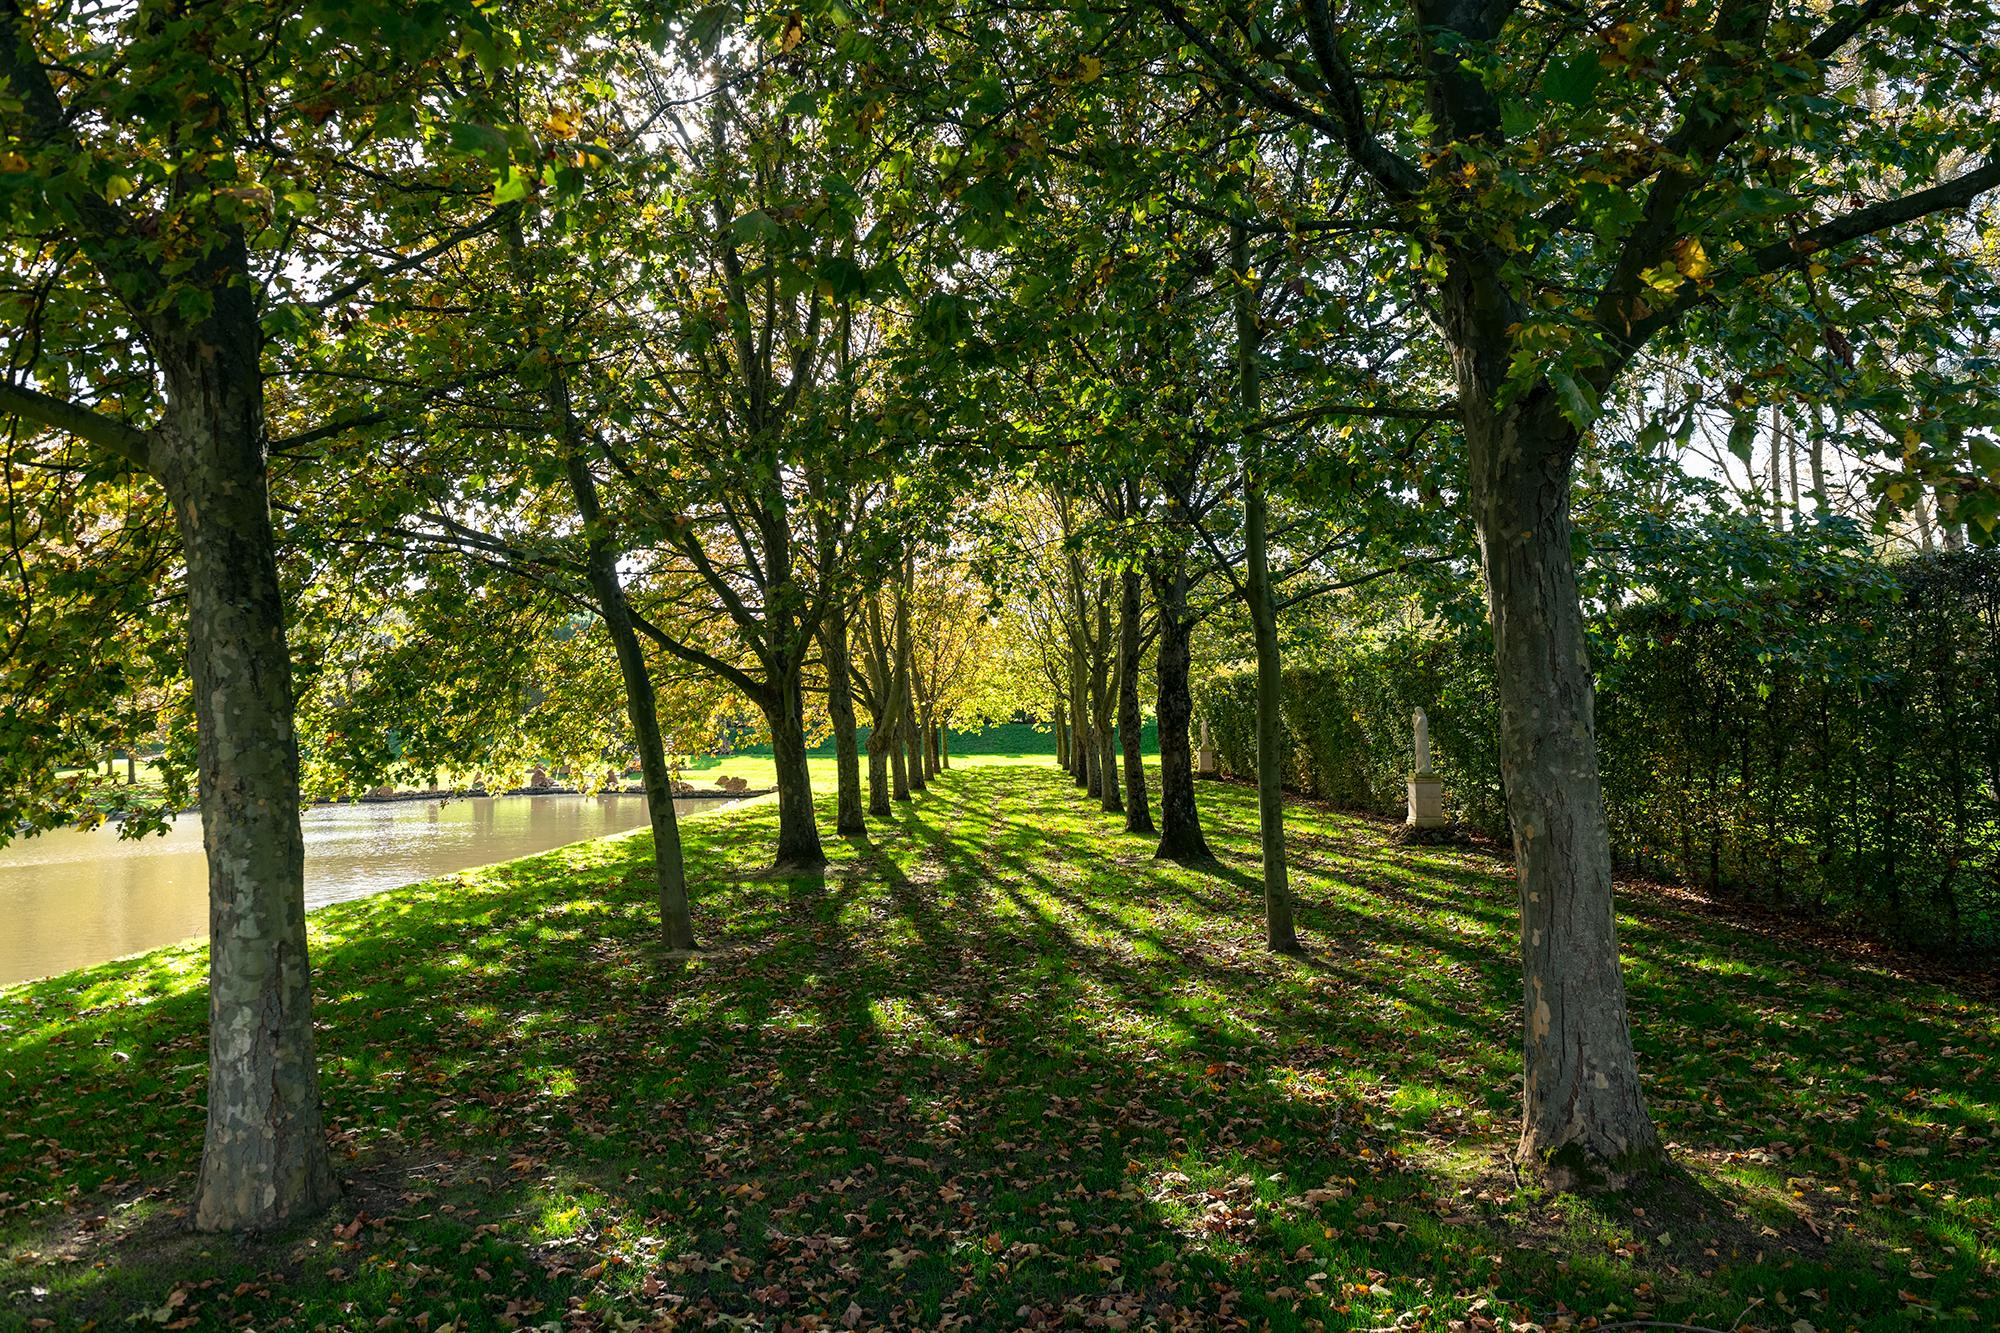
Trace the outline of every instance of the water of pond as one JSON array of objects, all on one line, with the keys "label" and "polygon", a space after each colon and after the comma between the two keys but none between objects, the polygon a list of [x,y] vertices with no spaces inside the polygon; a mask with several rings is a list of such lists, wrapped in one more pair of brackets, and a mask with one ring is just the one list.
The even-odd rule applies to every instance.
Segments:
[{"label": "water of pond", "polygon": [[[113,829],[53,831],[0,848],[0,985],[56,973],[207,934],[207,881],[199,818],[184,815],[163,836],[121,840]],[[306,849],[306,900],[309,910],[408,883],[640,827],[646,823],[647,801],[640,795],[576,796],[509,797],[314,807],[302,815]],[[717,810],[725,801],[675,801],[678,815]]]}]

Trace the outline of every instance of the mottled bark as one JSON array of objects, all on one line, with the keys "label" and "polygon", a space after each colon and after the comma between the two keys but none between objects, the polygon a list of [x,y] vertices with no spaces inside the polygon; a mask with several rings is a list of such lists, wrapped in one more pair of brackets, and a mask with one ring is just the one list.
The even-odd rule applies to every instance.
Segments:
[{"label": "mottled bark", "polygon": [[1468,483],[1479,535],[1496,655],[1501,770],[1515,843],[1522,913],[1525,1081],[1521,1155],[1558,1188],[1620,1187],[1658,1159],[1660,1145],[1642,1095],[1629,1028],[1614,916],[1611,856],[1594,733],[1593,685],[1572,557],[1569,493],[1578,436],[1546,384],[1504,408],[1496,406],[1508,377],[1514,308],[1493,273],[1462,263],[1444,292],[1468,456]]},{"label": "mottled bark", "polygon": [[1213,859],[1200,825],[1192,763],[1190,661],[1192,621],[1188,614],[1185,557],[1178,552],[1167,555],[1152,576],[1159,627],[1156,671],[1161,780],[1161,834],[1155,857],[1183,863],[1197,863]]},{"label": "mottled bark", "polygon": [[648,817],[653,835],[656,893],[663,941],[670,949],[691,950],[697,947],[686,886],[682,848],[672,796],[671,776],[658,719],[656,693],[617,568],[618,552],[604,529],[595,480],[580,449],[574,422],[569,416],[566,390],[558,388],[557,407],[564,419],[568,450],[566,464],[573,500],[585,528],[587,571],[597,609],[615,649],[648,804]]},{"label": "mottled bark", "polygon": [[1053,712],[1053,728],[1058,766],[1066,770],[1070,768],[1070,741],[1064,704],[1059,698],[1055,704]]},{"label": "mottled bark", "polygon": [[1143,761],[1143,722],[1139,694],[1142,599],[1142,575],[1136,568],[1122,572],[1120,582],[1120,610],[1118,724],[1124,766],[1126,832],[1151,835],[1156,830],[1151,815]]},{"label": "mottled bark", "polygon": [[274,1227],[320,1210],[336,1197],[323,1129],[314,1044],[304,901],[298,762],[289,656],[268,499],[259,335],[248,284],[217,289],[215,314],[189,334],[158,347],[168,406],[149,460],[175,511],[185,562],[190,669],[198,730],[198,781],[210,893],[209,1064],[206,1131],[192,1214],[198,1230],[225,1231]]},{"label": "mottled bark", "polygon": [[858,836],[866,834],[857,739],[857,721],[854,707],[848,612],[844,605],[835,605],[829,608],[820,636],[827,681],[829,714],[834,730],[837,790],[836,832],[841,836]]},{"label": "mottled bark", "polygon": [[796,668],[778,666],[772,670],[772,698],[765,714],[771,731],[778,792],[779,824],[774,868],[783,871],[810,871],[824,868],[826,860],[815,821],[804,726],[802,681]]}]

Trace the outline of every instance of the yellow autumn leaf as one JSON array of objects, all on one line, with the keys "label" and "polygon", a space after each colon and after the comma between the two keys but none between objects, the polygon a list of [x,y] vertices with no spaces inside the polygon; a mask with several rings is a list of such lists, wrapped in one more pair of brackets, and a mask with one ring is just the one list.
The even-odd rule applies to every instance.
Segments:
[{"label": "yellow autumn leaf", "polygon": [[1675,264],[1681,274],[1692,280],[1699,280],[1711,271],[1712,264],[1700,240],[1694,237],[1682,238],[1675,248]]},{"label": "yellow autumn leaf", "polygon": [[1648,286],[1665,293],[1673,293],[1685,278],[1674,262],[1668,261],[1656,267],[1643,270],[1640,276]]},{"label": "yellow autumn leaf", "polygon": [[1101,76],[1103,68],[1103,62],[1100,58],[1093,56],[1085,56],[1080,59],[1079,64],[1078,81],[1085,83],[1094,81]]},{"label": "yellow autumn leaf", "polygon": [[12,150],[0,155],[0,171],[17,173],[29,171],[29,161],[21,154]]}]

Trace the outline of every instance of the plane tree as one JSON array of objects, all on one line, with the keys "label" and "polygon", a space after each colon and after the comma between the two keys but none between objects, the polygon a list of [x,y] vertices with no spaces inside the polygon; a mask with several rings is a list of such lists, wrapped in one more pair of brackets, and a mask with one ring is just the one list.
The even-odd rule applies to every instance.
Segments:
[{"label": "plane tree", "polygon": [[513,39],[483,10],[445,5],[418,11],[312,5],[251,9],[217,3],[105,13],[93,8],[34,8],[8,0],[0,10],[0,206],[10,270],[30,277],[7,288],[8,366],[0,407],[32,449],[85,486],[155,485],[173,516],[198,743],[197,774],[210,877],[210,1060],[207,1133],[192,1216],[200,1229],[268,1226],[322,1207],[335,1191],[321,1130],[305,937],[291,669],[269,498],[268,458],[342,423],[323,419],[281,438],[283,388],[273,371],[331,308],[367,292],[378,279],[423,264],[494,221],[487,173],[456,169],[441,109],[478,101],[510,57]]},{"label": "plane tree", "polygon": [[[1525,1088],[1521,1152],[1559,1186],[1621,1185],[1660,1156],[1633,1055],[1611,901],[1611,862],[1595,748],[1590,666],[1577,593],[1569,508],[1576,462],[1609,395],[1645,348],[1718,326],[1719,314],[1815,284],[1847,264],[1892,266],[1969,294],[1979,268],[1951,249],[1952,216],[2000,185],[1989,129],[1997,60],[1990,4],[1941,7],[1887,0],[1821,5],[1732,4],[1534,6],[1454,0],[1236,8],[1151,0],[1185,67],[1207,71],[1253,111],[1339,152],[1365,187],[1341,218],[1407,241],[1409,302],[1423,304],[1455,371],[1454,413],[1463,441],[1464,506],[1479,531],[1500,694],[1502,764],[1516,847],[1523,918]],[[2000,509],[1993,459],[1973,454],[1973,440],[1909,411],[1903,449],[1955,474],[1957,509],[1983,528]]]}]

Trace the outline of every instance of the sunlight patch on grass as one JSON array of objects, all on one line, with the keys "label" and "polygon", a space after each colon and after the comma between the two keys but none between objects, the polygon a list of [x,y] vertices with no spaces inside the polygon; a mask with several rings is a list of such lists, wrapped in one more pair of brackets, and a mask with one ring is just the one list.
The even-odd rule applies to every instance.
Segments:
[{"label": "sunlight patch on grass", "polygon": [[[510,1302],[525,1328],[562,1317],[832,1326],[856,1303],[868,1323],[1229,1325],[1449,1331],[1477,1307],[1502,1327],[1650,1316],[1723,1328],[1760,1300],[1749,1323],[1781,1330],[1799,1313],[1820,1329],[1973,1326],[1952,1311],[1990,1308],[1999,1253],[1991,1080],[2000,1021],[1986,999],[1849,965],[1634,891],[1619,899],[1643,1074],[1656,1117],[1713,1213],[1683,1225],[1524,1187],[1508,1168],[1519,1098],[1519,989],[1510,870],[1482,850],[1399,848],[1373,823],[1307,804],[1287,811],[1302,856],[1294,881],[1309,960],[1278,960],[1262,950],[1253,792],[1221,783],[1200,790],[1221,873],[1164,868],[1055,771],[984,765],[947,776],[857,849],[840,842],[825,880],[740,873],[767,860],[776,814],[767,803],[685,826],[698,929],[715,952],[669,962],[656,950],[649,839],[630,837],[525,860],[314,914],[323,1082],[340,1173],[375,1173],[351,1198],[395,1198],[350,1240],[329,1246],[324,1218],[244,1272],[220,1249],[152,1270],[78,1232],[79,1262],[19,1258],[136,1195],[148,1211],[183,1205],[201,1135],[203,950],[196,945],[0,993],[0,1189],[0,1291],[43,1287],[57,1327],[151,1312],[176,1282],[199,1281],[202,1325],[363,1326],[387,1314],[483,1328]],[[264,1296],[229,1294],[267,1268],[289,1273]]]}]

